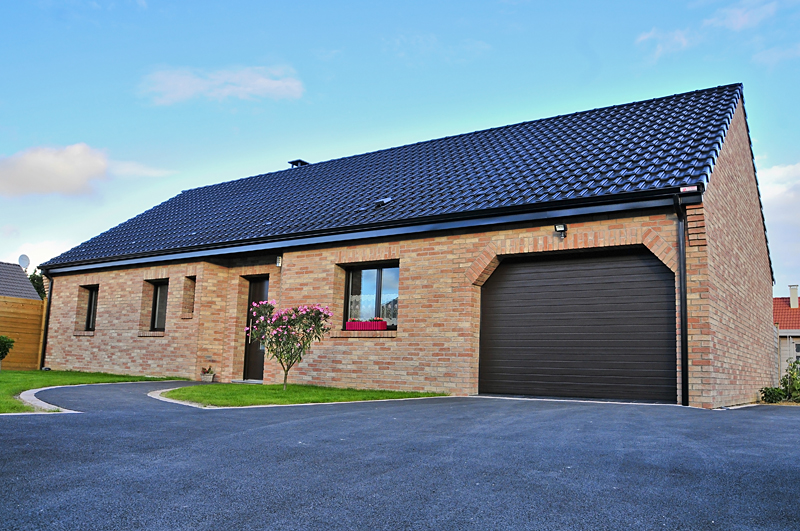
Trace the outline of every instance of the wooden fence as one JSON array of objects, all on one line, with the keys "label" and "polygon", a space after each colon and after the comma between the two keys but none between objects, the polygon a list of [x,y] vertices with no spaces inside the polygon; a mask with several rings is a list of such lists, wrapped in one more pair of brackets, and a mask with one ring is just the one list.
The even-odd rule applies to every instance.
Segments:
[{"label": "wooden fence", "polygon": [[16,298],[0,296],[0,335],[4,335],[14,339],[15,343],[8,355],[2,362],[2,369],[15,370],[39,370],[41,350],[44,328],[44,317],[47,300],[39,300]]}]

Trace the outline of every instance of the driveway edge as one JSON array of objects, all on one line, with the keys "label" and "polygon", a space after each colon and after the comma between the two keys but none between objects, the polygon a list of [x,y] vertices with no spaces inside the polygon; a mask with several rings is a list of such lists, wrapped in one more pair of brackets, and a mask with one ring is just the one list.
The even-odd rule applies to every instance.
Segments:
[{"label": "driveway edge", "polygon": [[245,406],[207,406],[193,402],[176,400],[161,396],[162,394],[179,388],[172,388],[153,391],[147,394],[148,397],[167,402],[180,405],[187,406],[203,410],[236,410],[258,408],[293,407],[296,406],[312,406],[340,404],[363,403],[386,402],[450,398],[462,398],[464,397],[443,396],[403,398],[372,400],[360,400],[336,402],[318,402],[294,404],[268,404]]},{"label": "driveway edge", "polygon": [[[24,391],[17,396],[24,404],[36,408],[36,411],[30,412],[4,413],[0,413],[0,416],[11,415],[31,415],[61,413],[82,413],[84,412],[71,410],[51,404],[39,399],[35,396],[38,392],[53,389],[69,387],[79,387],[93,385],[114,385],[146,382],[147,380],[130,382],[106,382],[79,384],[73,384],[54,386],[32,389]],[[169,380],[150,380],[155,382],[162,381],[171,381]]]},{"label": "driveway edge", "polygon": [[[51,386],[42,388],[28,390],[24,391],[19,395],[19,399],[25,404],[37,409],[39,411],[23,413],[15,413],[19,415],[34,414],[67,413],[81,413],[81,412],[59,407],[41,400],[35,396],[37,392],[64,387],[73,387],[71,386]],[[80,384],[83,385],[90,385],[88,384]]]}]

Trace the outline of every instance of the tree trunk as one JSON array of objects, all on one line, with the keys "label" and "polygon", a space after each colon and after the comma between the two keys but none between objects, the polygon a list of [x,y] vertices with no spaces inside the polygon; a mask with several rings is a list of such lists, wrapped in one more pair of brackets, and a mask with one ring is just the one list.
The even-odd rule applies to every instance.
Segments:
[{"label": "tree trunk", "polygon": [[283,390],[286,391],[287,387],[288,370],[285,370],[284,373],[284,379],[283,386]]}]

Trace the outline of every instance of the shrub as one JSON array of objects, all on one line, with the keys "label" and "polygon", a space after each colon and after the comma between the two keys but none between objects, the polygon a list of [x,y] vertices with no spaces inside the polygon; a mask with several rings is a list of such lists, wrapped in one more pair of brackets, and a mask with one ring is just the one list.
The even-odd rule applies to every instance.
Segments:
[{"label": "shrub", "polygon": [[14,340],[6,336],[0,336],[0,362],[6,357],[13,346],[15,342]]},{"label": "shrub", "polygon": [[782,388],[778,387],[765,387],[760,390],[762,402],[767,403],[777,403],[782,401],[785,399],[786,395]]},{"label": "shrub", "polygon": [[787,360],[789,363],[785,374],[780,381],[780,385],[785,395],[785,399],[791,400],[795,402],[800,402],[800,360],[792,360],[791,358]]},{"label": "shrub", "polygon": [[328,308],[317,305],[282,309],[275,311],[275,301],[254,302],[250,310],[254,318],[250,327],[244,329],[249,332],[251,339],[256,339],[264,345],[266,353],[272,358],[279,362],[284,372],[284,391],[286,388],[289,370],[297,363],[301,361],[312,342],[320,340],[330,329],[328,321],[332,315]]}]

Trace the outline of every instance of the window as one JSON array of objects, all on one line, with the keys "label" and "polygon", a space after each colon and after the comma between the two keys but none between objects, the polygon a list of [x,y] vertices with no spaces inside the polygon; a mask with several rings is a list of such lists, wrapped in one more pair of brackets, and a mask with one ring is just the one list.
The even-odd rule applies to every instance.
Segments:
[{"label": "window", "polygon": [[355,269],[348,272],[348,277],[345,306],[346,310],[345,320],[354,319],[365,321],[375,317],[380,317],[385,320],[389,329],[396,329],[398,322],[398,301],[399,267],[375,268]]},{"label": "window", "polygon": [[168,290],[168,281],[153,281],[153,296],[150,331],[165,331]]},{"label": "window", "polygon": [[85,288],[88,296],[84,330],[87,331],[95,331],[99,286],[86,286]]}]

